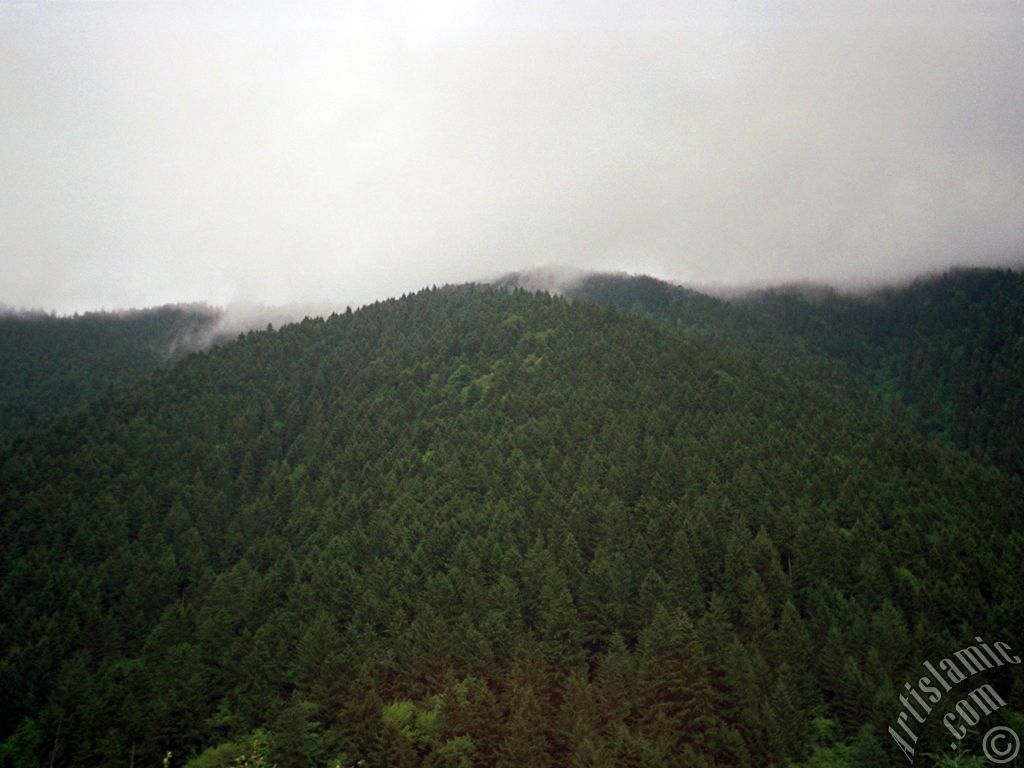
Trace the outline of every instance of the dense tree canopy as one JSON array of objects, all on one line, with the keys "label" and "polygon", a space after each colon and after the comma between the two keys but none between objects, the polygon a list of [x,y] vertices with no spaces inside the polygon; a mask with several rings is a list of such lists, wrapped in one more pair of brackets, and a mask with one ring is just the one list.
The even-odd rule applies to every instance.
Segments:
[{"label": "dense tree canopy", "polygon": [[1024,353],[1024,274],[1008,270],[962,269],[934,278],[919,280],[905,287],[880,289],[864,294],[843,294],[831,289],[800,287],[759,291],[726,301],[648,278],[593,275],[572,290],[572,295],[639,311],[665,320],[689,334],[731,348],[741,348],[772,365],[843,386],[859,385],[906,409],[908,417],[922,429],[1018,475],[1024,474]]},{"label": "dense tree canopy", "polygon": [[[860,358],[826,348],[831,331],[803,331],[780,307],[811,316],[829,304],[768,296],[768,310],[673,294],[638,313],[586,301],[468,286],[433,290],[243,338],[159,369],[15,436],[0,451],[0,648],[0,766],[160,764],[169,751],[175,765],[379,766],[748,766],[901,764],[886,732],[900,706],[895,693],[923,659],[942,657],[982,632],[1014,642],[1024,628],[1020,579],[1024,540],[1024,484],[988,434],[973,458],[953,427],[921,430],[923,415],[867,393],[876,379],[846,372],[866,360],[901,361],[905,343],[882,334],[885,356]],[[1021,348],[1005,340],[946,359],[936,350],[975,332],[938,324],[939,309],[920,331],[929,352],[908,383],[975,359],[982,377],[1020,365]],[[1006,672],[1001,684],[1019,711],[1024,691]],[[898,394],[914,405],[917,391],[899,377]],[[687,323],[685,313],[699,300],[706,319]],[[1006,396],[1020,398],[1019,380],[1004,383]],[[742,330],[766,317],[760,337]],[[1012,333],[1020,314],[995,328]],[[727,317],[716,334],[708,318]]]},{"label": "dense tree canopy", "polygon": [[109,387],[133,382],[186,353],[211,328],[217,313],[208,307],[196,305],[119,313],[91,313],[64,318],[38,313],[0,313],[0,439],[12,436],[18,431],[86,401]]}]

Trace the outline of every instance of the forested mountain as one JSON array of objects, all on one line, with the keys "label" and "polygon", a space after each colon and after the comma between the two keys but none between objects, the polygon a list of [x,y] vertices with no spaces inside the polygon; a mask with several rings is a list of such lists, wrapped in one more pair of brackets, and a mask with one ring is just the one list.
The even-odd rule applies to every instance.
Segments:
[{"label": "forested mountain", "polygon": [[781,369],[875,393],[891,404],[905,406],[909,417],[924,430],[1019,475],[1024,474],[1024,300],[1024,272],[988,269],[963,269],[896,288],[885,288],[861,294],[843,294],[832,289],[799,287],[756,291],[727,301],[649,278],[611,275],[590,275],[566,292],[571,296],[607,302],[663,319],[696,338],[735,349],[740,348]]},{"label": "forested mountain", "polygon": [[[1016,644],[1024,627],[1021,562],[1024,551],[1024,481],[990,444],[963,452],[954,429],[945,441],[927,433],[927,411],[893,408],[882,395],[892,390],[916,405],[898,364],[921,343],[926,350],[906,382],[948,375],[934,397],[957,393],[954,371],[1017,370],[1020,352],[1004,337],[1020,324],[1019,309],[981,332],[926,312],[879,316],[902,331],[895,341],[871,324],[838,328],[835,318],[859,300],[768,295],[736,305],[647,283],[604,279],[613,299],[646,315],[590,301],[471,286],[432,290],[242,338],[153,371],[17,435],[0,449],[0,649],[0,766],[184,765],[379,766],[888,766],[905,762],[885,732],[900,709],[899,692],[925,659],[939,659],[982,635]],[[1017,713],[1024,707],[1021,677],[1004,668],[991,678]],[[920,750],[949,754],[944,732],[926,731]],[[874,343],[883,351],[852,350],[835,333]],[[997,716],[1021,729],[1020,716],[1005,709]],[[978,337],[991,340],[984,354],[968,348]],[[851,397],[874,386],[879,397]]]},{"label": "forested mountain", "polygon": [[211,308],[195,305],[118,313],[89,313],[72,317],[58,317],[41,313],[0,312],[0,440],[100,393],[106,388],[137,381],[155,369],[172,361],[191,348],[191,341],[202,336],[218,314]]}]

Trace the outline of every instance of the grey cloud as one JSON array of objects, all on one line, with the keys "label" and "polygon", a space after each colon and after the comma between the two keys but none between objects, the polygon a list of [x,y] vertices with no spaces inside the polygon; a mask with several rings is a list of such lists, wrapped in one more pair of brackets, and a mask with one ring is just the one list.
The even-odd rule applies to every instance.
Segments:
[{"label": "grey cloud", "polygon": [[955,264],[1017,262],[1024,253],[1024,81],[1019,76],[1022,15],[1015,2],[700,2],[681,4],[548,3],[516,6],[445,0],[435,3],[266,4],[255,6],[104,3],[0,4],[0,302],[68,310],[180,301],[356,304],[432,284],[484,278],[540,264],[649,273],[676,281],[710,283],[812,280],[861,283],[894,279]]}]

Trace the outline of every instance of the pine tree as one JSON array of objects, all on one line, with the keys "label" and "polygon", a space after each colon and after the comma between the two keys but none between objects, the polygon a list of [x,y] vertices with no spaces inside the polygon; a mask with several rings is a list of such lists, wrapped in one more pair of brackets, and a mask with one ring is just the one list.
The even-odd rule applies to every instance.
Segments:
[{"label": "pine tree", "polygon": [[639,650],[642,710],[641,717],[644,733],[656,743],[675,749],[688,745],[699,751],[706,745],[709,730],[717,725],[713,711],[713,698],[706,663],[691,621],[682,613],[673,614],[659,605],[650,624],[641,635]]}]

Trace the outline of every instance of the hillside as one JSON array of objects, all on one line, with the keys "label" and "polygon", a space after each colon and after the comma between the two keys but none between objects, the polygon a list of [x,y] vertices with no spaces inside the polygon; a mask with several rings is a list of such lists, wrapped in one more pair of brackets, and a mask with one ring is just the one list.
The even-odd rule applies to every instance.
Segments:
[{"label": "hillside", "polygon": [[[283,768],[354,764],[404,766],[782,766],[812,758],[816,765],[894,765],[903,760],[884,732],[899,709],[896,692],[920,662],[958,649],[980,632],[1015,642],[1024,627],[1024,600],[1019,593],[1024,487],[1019,477],[921,433],[914,415],[850,397],[829,354],[805,351],[830,373],[817,378],[810,362],[787,370],[726,329],[717,337],[681,323],[675,296],[652,317],[584,301],[469,286],[429,291],[243,338],[140,377],[11,440],[0,452],[0,615],[1,765],[157,765],[170,750],[174,765],[219,766],[265,758]],[[1024,699],[1019,679],[996,678],[1018,712]]]},{"label": "hillside", "polygon": [[568,290],[568,296],[616,305],[662,319],[688,334],[717,345],[746,351],[771,366],[848,388],[856,398],[869,393],[906,410],[906,415],[924,431],[1016,474],[1024,476],[1024,386],[1024,272],[988,269],[964,269],[916,281],[908,286],[880,289],[860,294],[844,294],[828,288],[786,288],[756,291],[726,301],[650,278],[591,274]]},{"label": "hillside", "polygon": [[190,341],[201,336],[216,318],[216,311],[202,306],[169,307],[121,313],[91,313],[69,317],[57,317],[40,313],[0,313],[0,441],[97,395],[109,387],[138,381],[154,370],[175,360],[191,347]]}]

